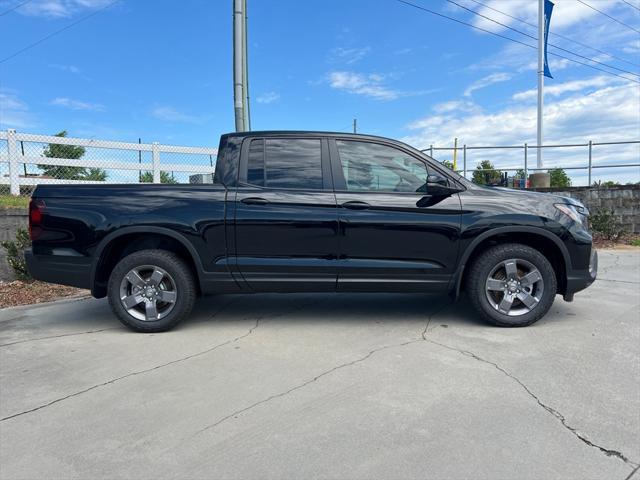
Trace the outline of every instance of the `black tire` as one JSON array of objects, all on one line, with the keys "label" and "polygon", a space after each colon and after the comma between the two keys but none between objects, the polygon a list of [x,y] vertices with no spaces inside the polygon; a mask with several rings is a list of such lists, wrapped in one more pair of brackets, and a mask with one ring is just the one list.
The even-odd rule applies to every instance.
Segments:
[{"label": "black tire", "polygon": [[[471,265],[467,278],[466,287],[470,302],[486,321],[494,325],[502,327],[521,327],[533,324],[545,315],[552,305],[557,291],[557,280],[553,267],[543,254],[531,247],[521,244],[502,244],[490,248],[482,252]],[[537,287],[541,292],[536,305],[530,308],[516,296],[521,293],[510,292],[506,286],[504,292],[487,290],[490,274],[492,279],[504,274],[500,271],[504,263],[512,259],[534,266],[541,276],[542,282],[525,288],[530,289],[534,294]],[[499,310],[499,305],[494,306],[508,294],[510,298],[514,298],[512,306],[520,307],[509,315]],[[520,277],[520,263],[516,263],[518,271]],[[520,295],[526,295],[523,289],[516,292],[524,292]],[[515,315],[519,311],[527,312]],[[504,282],[509,281],[505,278]]]},{"label": "black tire", "polygon": [[[138,332],[161,332],[169,330],[189,315],[193,307],[196,297],[196,288],[193,273],[188,265],[175,254],[164,250],[153,250],[149,249],[135,252],[121,259],[111,273],[108,284],[108,297],[111,308],[115,314],[124,325]],[[125,294],[122,290],[142,288],[135,296],[147,295],[145,284],[141,287],[135,286],[129,282],[130,274],[135,268],[140,272],[140,278],[144,280],[147,271],[155,272],[160,270],[165,275],[157,285],[150,285],[153,281],[151,276],[147,277],[148,286],[153,289],[158,298],[154,300],[147,299],[128,310],[121,299],[127,296],[135,297],[132,290]],[[147,305],[152,302],[156,305],[155,315],[151,314],[150,318],[136,318],[147,316]],[[172,298],[164,302],[164,296],[168,293]],[[163,308],[166,313],[162,313]]]}]

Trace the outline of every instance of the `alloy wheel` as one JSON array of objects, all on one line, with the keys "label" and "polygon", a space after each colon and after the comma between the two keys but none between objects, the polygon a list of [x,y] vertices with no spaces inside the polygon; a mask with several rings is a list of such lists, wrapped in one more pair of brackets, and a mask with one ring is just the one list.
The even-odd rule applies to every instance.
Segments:
[{"label": "alloy wheel", "polygon": [[490,271],[485,284],[485,293],[490,305],[500,313],[511,316],[518,316],[526,314],[536,308],[542,297],[544,289],[544,282],[540,271],[529,261],[514,258],[501,261]]},{"label": "alloy wheel", "polygon": [[125,275],[120,284],[120,300],[125,310],[133,317],[142,321],[157,321],[167,316],[173,309],[177,300],[177,289],[175,281],[169,273],[160,267],[149,265],[143,265],[132,269]]}]

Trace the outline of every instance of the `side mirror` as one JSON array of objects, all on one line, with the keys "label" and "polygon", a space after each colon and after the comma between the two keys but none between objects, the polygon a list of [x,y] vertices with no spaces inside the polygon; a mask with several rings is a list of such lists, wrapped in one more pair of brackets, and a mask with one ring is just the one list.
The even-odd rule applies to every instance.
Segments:
[{"label": "side mirror", "polygon": [[427,178],[427,183],[429,186],[434,185],[439,185],[447,187],[449,186],[449,182],[447,178],[437,173],[433,173],[435,174],[429,174]]},{"label": "side mirror", "polygon": [[463,190],[454,186],[450,186],[449,180],[445,177],[436,173],[428,175],[427,180],[427,194],[432,196],[439,197],[446,197],[461,191]]}]

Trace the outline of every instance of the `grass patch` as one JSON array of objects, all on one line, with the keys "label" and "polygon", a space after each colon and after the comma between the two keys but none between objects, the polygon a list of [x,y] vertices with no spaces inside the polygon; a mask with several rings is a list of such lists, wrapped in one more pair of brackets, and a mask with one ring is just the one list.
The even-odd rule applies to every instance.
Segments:
[{"label": "grass patch", "polygon": [[630,245],[638,247],[640,247],[640,238],[635,238],[637,239],[633,239],[630,241]]},{"label": "grass patch", "polygon": [[0,195],[0,207],[16,207],[27,208],[29,203],[30,198],[28,197],[7,195]]}]

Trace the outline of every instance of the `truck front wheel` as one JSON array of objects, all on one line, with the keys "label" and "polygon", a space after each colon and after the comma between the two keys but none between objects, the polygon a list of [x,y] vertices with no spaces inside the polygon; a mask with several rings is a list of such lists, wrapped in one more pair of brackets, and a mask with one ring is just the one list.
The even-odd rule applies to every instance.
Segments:
[{"label": "truck front wheel", "polygon": [[164,250],[142,250],[131,254],[120,260],[111,273],[108,284],[108,297],[112,310],[123,324],[137,332],[159,332],[169,330],[190,314],[196,298],[196,288],[192,272],[188,265],[175,254]]},{"label": "truck front wheel", "polygon": [[467,289],[470,301],[478,312],[492,324],[504,327],[519,327],[533,324],[547,313],[553,303],[557,288],[557,280],[552,265],[540,252],[528,246],[520,244],[501,244],[484,251],[473,263],[467,278]]}]

